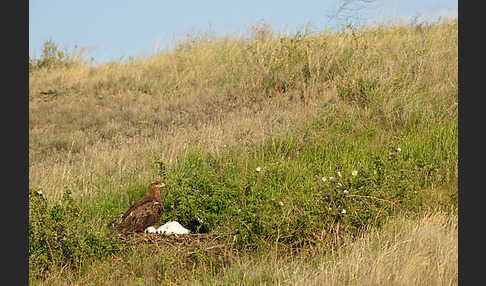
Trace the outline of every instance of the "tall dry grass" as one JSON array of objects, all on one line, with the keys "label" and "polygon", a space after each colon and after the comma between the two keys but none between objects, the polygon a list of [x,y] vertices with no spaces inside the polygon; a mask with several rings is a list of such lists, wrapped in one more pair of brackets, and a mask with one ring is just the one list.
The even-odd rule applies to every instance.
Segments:
[{"label": "tall dry grass", "polygon": [[335,285],[458,285],[458,251],[457,246],[458,240],[457,217],[439,213],[435,213],[418,220],[399,220],[389,225],[382,231],[376,231],[351,246],[349,252],[342,251],[343,256],[336,260],[321,263],[320,272],[315,280],[316,284]]},{"label": "tall dry grass", "polygon": [[343,247],[336,250],[333,254],[313,257],[283,256],[276,258],[272,255],[241,258],[222,274],[190,284],[195,285],[458,285],[458,238],[457,215],[435,212],[416,219],[404,218],[396,218],[388,222],[383,228],[370,231],[357,240],[345,240]]},{"label": "tall dry grass", "polygon": [[[227,38],[195,37],[179,44],[173,52],[163,51],[149,58],[130,61],[125,63],[117,62],[95,67],[84,65],[31,72],[29,78],[29,177],[31,186],[41,188],[48,197],[56,199],[64,186],[74,189],[74,193],[96,192],[108,186],[116,187],[130,184],[135,180],[145,182],[154,177],[150,164],[157,155],[171,163],[188,148],[199,145],[211,151],[218,151],[228,146],[249,144],[289,131],[298,133],[308,122],[334,110],[342,114],[343,118],[352,116],[360,118],[357,131],[379,124],[384,128],[378,129],[377,140],[389,133],[423,121],[430,121],[457,116],[457,21],[450,21],[442,24],[412,27],[403,26],[366,28],[361,30],[348,30],[337,33],[325,31],[318,34],[283,36],[265,27],[257,26],[250,36]],[[376,96],[361,98],[362,92]]]}]

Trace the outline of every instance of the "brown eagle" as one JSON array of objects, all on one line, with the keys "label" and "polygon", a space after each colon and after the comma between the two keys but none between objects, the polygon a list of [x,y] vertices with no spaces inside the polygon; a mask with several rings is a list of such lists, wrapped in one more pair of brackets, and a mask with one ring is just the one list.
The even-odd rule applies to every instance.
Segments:
[{"label": "brown eagle", "polygon": [[116,227],[117,231],[122,234],[126,235],[133,232],[140,232],[145,230],[146,228],[155,224],[159,221],[163,211],[163,206],[159,188],[163,187],[166,185],[158,181],[150,183],[147,193],[138,201],[133,205],[123,214],[121,222]]}]

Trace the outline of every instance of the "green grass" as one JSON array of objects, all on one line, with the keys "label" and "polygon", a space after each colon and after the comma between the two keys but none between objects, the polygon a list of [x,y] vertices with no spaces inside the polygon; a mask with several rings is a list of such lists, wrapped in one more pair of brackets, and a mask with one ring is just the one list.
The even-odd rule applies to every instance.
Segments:
[{"label": "green grass", "polygon": [[[117,284],[117,280],[130,285],[166,283],[239,284],[285,284],[274,271],[282,271],[287,278],[291,269],[281,269],[282,261],[294,261],[296,266],[321,263],[323,258],[349,248],[355,240],[374,232],[386,231],[386,226],[406,217],[419,222],[425,214],[443,212],[453,217],[457,210],[457,20],[429,25],[367,28],[348,32],[285,36],[257,27],[251,38],[196,38],[182,43],[172,52],[163,52],[150,58],[89,68],[82,65],[32,68],[30,76],[30,135],[29,276],[32,284]],[[165,211],[160,222],[176,220],[194,232],[234,233],[235,247],[225,255],[201,247],[195,254],[151,245],[126,245],[114,234],[114,225],[122,213],[145,192],[149,182],[155,179],[163,180],[167,185],[163,198]],[[271,249],[276,262],[265,268],[266,249]],[[47,98],[38,92],[47,89],[56,90],[54,96]],[[454,284],[453,270],[442,282]],[[90,120],[82,115],[87,112],[96,112]],[[304,281],[315,281],[297,271]],[[241,259],[252,261],[245,267]],[[249,265],[261,265],[260,271]]]}]

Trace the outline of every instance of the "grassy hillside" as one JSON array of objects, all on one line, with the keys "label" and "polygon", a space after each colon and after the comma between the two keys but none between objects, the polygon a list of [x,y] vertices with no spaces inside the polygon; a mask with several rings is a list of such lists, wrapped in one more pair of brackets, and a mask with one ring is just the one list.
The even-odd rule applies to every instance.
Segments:
[{"label": "grassy hillside", "polygon": [[[422,220],[432,220],[432,224],[456,220],[457,192],[457,20],[427,25],[364,28],[314,34],[279,35],[265,26],[257,26],[249,36],[235,38],[218,38],[195,36],[182,42],[172,51],[161,52],[149,58],[112,63],[94,67],[64,58],[51,64],[30,66],[29,97],[30,259],[30,280],[36,283],[116,284],[117,280],[129,285],[180,282],[262,284],[294,284],[327,282],[338,286],[342,276],[360,277],[379,268],[341,268],[340,264],[323,266],[328,257],[345,259],[355,251],[364,252],[368,246],[353,251],[353,242],[356,238],[387,230],[382,225],[403,224],[401,217],[410,217],[409,227]],[[144,245],[127,246],[113,232],[113,225],[121,213],[144,193],[149,181],[163,179],[167,185],[162,222],[175,219],[195,232],[233,233],[235,245],[230,254],[220,255],[202,247],[197,255]],[[423,278],[414,282],[431,281],[440,285],[457,284],[457,266],[449,263],[425,272],[413,268],[415,264],[394,267],[397,277],[376,276],[379,281],[404,283],[413,272]],[[415,230],[408,254],[423,251],[420,245],[424,230]],[[278,256],[275,263],[266,263],[265,249]],[[428,252],[423,261],[447,261]],[[458,227],[453,225],[451,232],[433,239],[449,240]],[[443,251],[458,254],[452,239]],[[396,241],[386,237],[377,244],[393,245]],[[310,274],[303,273],[307,263],[315,266]],[[288,268],[283,266],[283,261],[293,261]],[[257,273],[255,280],[244,273]],[[401,250],[393,247],[382,251],[388,252]]]}]

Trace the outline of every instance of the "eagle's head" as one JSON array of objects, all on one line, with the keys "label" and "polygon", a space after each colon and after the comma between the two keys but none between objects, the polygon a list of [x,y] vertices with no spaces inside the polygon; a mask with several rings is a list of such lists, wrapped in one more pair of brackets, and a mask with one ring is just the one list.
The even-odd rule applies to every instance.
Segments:
[{"label": "eagle's head", "polygon": [[159,198],[160,200],[160,191],[159,189],[166,186],[165,184],[159,181],[153,181],[149,186],[149,191],[155,198]]}]

